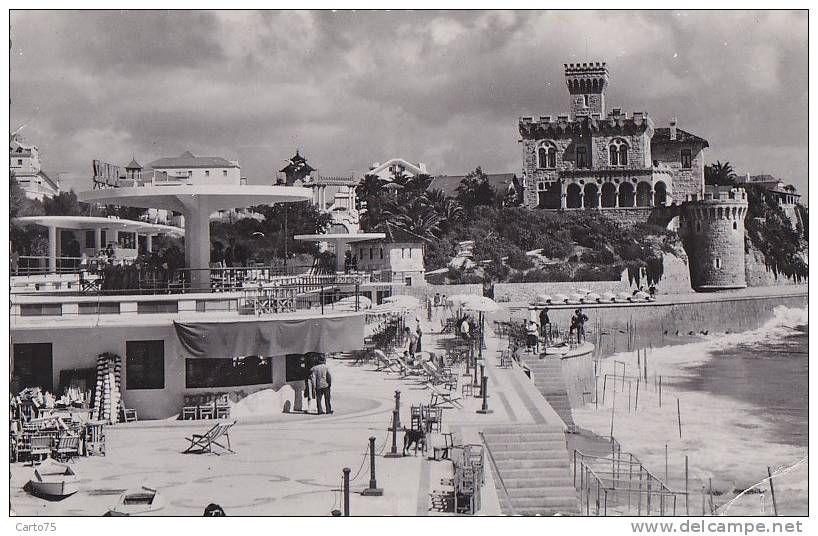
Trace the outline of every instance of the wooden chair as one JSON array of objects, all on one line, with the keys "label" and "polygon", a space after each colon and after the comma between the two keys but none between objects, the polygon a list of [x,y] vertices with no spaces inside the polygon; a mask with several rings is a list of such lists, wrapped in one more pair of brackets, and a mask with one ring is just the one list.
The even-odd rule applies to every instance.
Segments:
[{"label": "wooden chair", "polygon": [[11,458],[13,461],[18,462],[30,457],[31,453],[31,434],[25,433],[23,432],[22,427],[14,427],[10,436]]},{"label": "wooden chair", "polygon": [[420,430],[424,429],[424,423],[423,425],[424,415],[424,405],[415,406],[417,405],[411,405],[411,411],[410,426],[412,430]]},{"label": "wooden chair", "polygon": [[442,407],[427,407],[425,408],[426,415],[424,416],[424,420],[427,432],[442,431],[443,409]]},{"label": "wooden chair", "polygon": [[127,409],[123,402],[120,409],[120,422],[124,422],[126,423],[133,422],[137,422],[138,418],[136,409]]},{"label": "wooden chair", "polygon": [[[452,433],[441,433],[440,435],[443,439],[443,445],[437,445],[433,447],[433,460],[443,460],[450,459],[451,453],[453,448],[455,447]],[[440,458],[437,456],[440,455]]]},{"label": "wooden chair", "polygon": [[455,407],[463,409],[463,405],[460,401],[460,397],[453,396],[452,394],[442,391],[434,385],[429,384],[432,390],[430,402],[430,407],[437,408],[437,407],[453,409]]},{"label": "wooden chair", "polygon": [[80,436],[69,433],[63,433],[58,439],[55,445],[51,450],[51,454],[54,459],[60,460],[66,460],[70,461],[72,458],[80,456]]},{"label": "wooden chair", "polygon": [[229,395],[225,393],[217,395],[215,403],[215,416],[217,419],[228,418],[230,417],[231,408],[230,406]]},{"label": "wooden chair", "polygon": [[182,420],[196,420],[198,416],[198,406],[191,406],[185,405],[183,407],[181,416]]},{"label": "wooden chair", "polygon": [[[210,453],[219,454],[211,449],[215,445],[229,452],[234,453],[230,446],[229,430],[236,424],[236,420],[228,424],[216,424],[204,434],[194,434],[189,438],[185,438],[191,443],[183,453]],[[222,437],[226,438],[227,446],[219,442]]]},{"label": "wooden chair", "polygon": [[31,451],[30,449],[30,458],[33,466],[48,457],[51,452],[52,446],[52,437],[49,435],[32,435],[30,438]]},{"label": "wooden chair", "polygon": [[86,455],[106,455],[106,450],[105,446],[106,438],[103,422],[88,422],[84,428],[85,449]]},{"label": "wooden chair", "polygon": [[198,408],[198,414],[200,419],[214,419],[216,414],[215,409],[215,402],[208,402],[210,403],[199,405]]}]

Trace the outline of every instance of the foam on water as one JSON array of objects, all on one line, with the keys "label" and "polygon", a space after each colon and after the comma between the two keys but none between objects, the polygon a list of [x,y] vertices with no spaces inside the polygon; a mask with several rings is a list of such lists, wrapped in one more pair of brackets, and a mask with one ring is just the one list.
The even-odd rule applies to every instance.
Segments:
[{"label": "foam on water", "polygon": [[[679,380],[696,375],[695,367],[714,359],[712,352],[742,344],[779,340],[807,321],[807,310],[777,307],[773,319],[755,331],[735,334],[712,334],[695,343],[648,350],[648,380],[639,382],[638,410],[634,410],[636,379],[631,381],[630,404],[628,382],[622,387],[622,365],[613,361],[625,362],[627,376],[637,376],[637,357],[635,352],[615,354],[601,363],[600,375],[609,374],[603,402],[601,378],[598,389],[600,399],[599,410],[590,404],[574,411],[574,420],[580,426],[603,436],[610,435],[613,414],[613,435],[621,444],[624,451],[632,452],[658,477],[665,478],[665,444],[669,451],[668,472],[671,489],[684,490],[684,455],[689,456],[692,514],[701,513],[701,488],[712,477],[717,504],[722,504],[767,477],[767,465],[774,471],[796,464],[807,456],[807,449],[786,444],[777,440],[775,428],[759,407],[722,395],[681,388]],[[807,462],[774,481],[779,514],[807,514]],[[771,513],[769,493],[744,495],[726,510],[731,515]],[[663,377],[661,409],[656,378]],[[682,434],[680,439],[677,417],[677,397],[680,407]],[[620,381],[613,381],[616,366]],[[765,484],[760,488],[766,491],[770,488]]]}]

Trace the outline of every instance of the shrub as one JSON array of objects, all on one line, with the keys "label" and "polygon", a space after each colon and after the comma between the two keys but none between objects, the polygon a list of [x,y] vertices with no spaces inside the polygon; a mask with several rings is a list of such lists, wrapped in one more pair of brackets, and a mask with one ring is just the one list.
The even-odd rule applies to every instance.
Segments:
[{"label": "shrub", "polygon": [[547,234],[542,236],[535,242],[535,247],[542,249],[542,254],[546,257],[556,259],[560,259],[568,257],[573,252],[573,245],[570,232],[562,230],[552,235]]},{"label": "shrub", "polygon": [[615,261],[615,257],[613,252],[607,249],[602,249],[600,250],[593,250],[584,252],[581,258],[583,262],[598,265],[612,265]]},{"label": "shrub", "polygon": [[526,253],[517,247],[512,247],[509,252],[508,257],[508,265],[517,270],[525,270],[530,268],[534,265],[532,259],[526,255]]}]

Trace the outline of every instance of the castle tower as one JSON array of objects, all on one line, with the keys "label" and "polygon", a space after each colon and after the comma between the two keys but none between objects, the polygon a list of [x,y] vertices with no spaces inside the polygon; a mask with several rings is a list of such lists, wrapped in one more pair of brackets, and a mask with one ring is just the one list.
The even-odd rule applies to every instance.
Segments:
[{"label": "castle tower", "polygon": [[689,195],[681,207],[680,231],[690,262],[691,285],[696,292],[703,292],[742,288],[746,287],[744,238],[745,234],[744,220],[747,214],[748,204],[746,191],[742,188],[718,187],[707,186],[703,194]]},{"label": "castle tower", "polygon": [[605,105],[605,92],[609,77],[606,63],[594,62],[596,63],[578,63],[564,64],[566,82],[571,98],[571,119],[575,119],[579,115],[589,116],[597,114],[604,118],[606,114]]}]

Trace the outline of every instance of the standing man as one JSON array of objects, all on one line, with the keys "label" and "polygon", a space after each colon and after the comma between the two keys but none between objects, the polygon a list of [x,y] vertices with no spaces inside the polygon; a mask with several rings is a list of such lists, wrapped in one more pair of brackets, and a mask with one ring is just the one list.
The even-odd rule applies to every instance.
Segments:
[{"label": "standing man", "polygon": [[544,307],[539,314],[539,320],[541,335],[545,340],[549,330],[545,328],[548,326],[550,327],[551,323],[548,314],[548,307]]},{"label": "standing man", "polygon": [[311,369],[311,379],[316,392],[316,400],[317,410],[319,415],[324,413],[322,406],[322,399],[324,400],[325,408],[327,414],[332,414],[331,401],[331,375],[326,364],[326,357],[322,354],[315,354],[317,364]]},{"label": "standing man", "polygon": [[582,308],[576,310],[575,314],[577,334],[577,343],[580,344],[585,341],[585,330],[584,326],[588,318],[582,311]]}]

